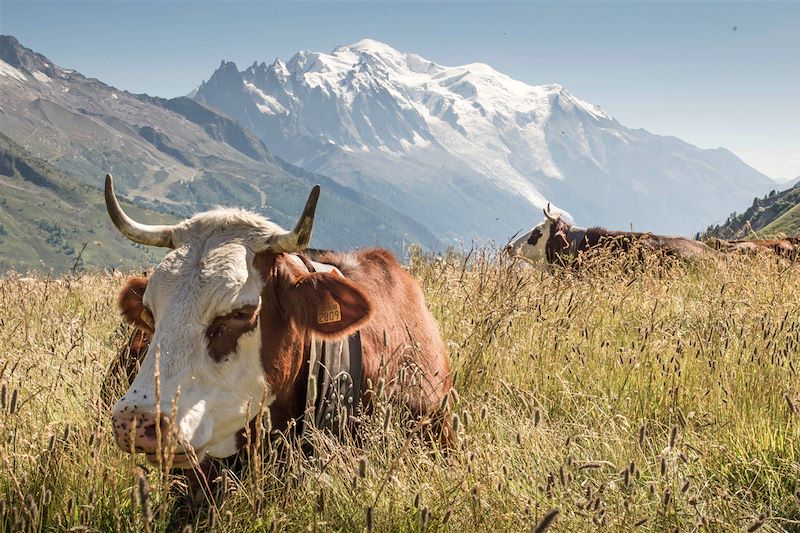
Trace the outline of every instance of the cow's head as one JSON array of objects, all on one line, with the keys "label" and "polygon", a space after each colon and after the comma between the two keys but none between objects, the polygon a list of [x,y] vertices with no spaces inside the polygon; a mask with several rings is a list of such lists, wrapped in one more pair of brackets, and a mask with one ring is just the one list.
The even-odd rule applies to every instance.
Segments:
[{"label": "cow's head", "polygon": [[[202,213],[173,226],[147,226],[130,219],[117,203],[110,174],[106,179],[105,197],[109,213],[119,231],[136,243],[172,248],[148,279],[131,279],[119,298],[124,317],[153,338],[132,385],[111,411],[118,445],[126,451],[146,452],[148,459],[156,463],[170,436],[178,444],[172,457],[174,466],[189,467],[193,453],[199,462],[206,455],[221,457],[232,455],[241,446],[240,431],[257,414],[261,403],[271,404],[280,384],[291,377],[303,360],[303,347],[311,334],[329,339],[349,334],[369,318],[371,303],[356,284],[333,273],[310,273],[291,252],[303,251],[309,242],[320,187],[314,187],[295,230],[288,232],[262,217],[245,211],[224,209]],[[339,306],[335,321],[319,319],[319,309]]]},{"label": "cow's head", "polygon": [[544,220],[527,232],[508,245],[509,251],[513,254],[529,261],[538,266],[545,266],[562,250],[570,246],[569,235],[570,225],[561,219],[561,214],[552,214],[549,202],[543,210]]}]

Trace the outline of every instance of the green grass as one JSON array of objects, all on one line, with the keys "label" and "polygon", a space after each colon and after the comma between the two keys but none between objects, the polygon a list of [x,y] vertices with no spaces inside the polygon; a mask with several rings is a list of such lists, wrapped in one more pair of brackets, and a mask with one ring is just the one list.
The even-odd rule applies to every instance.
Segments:
[{"label": "green grass", "polygon": [[775,220],[765,227],[762,231],[764,234],[776,236],[781,235],[786,235],[791,236],[800,235],[800,203],[788,209]]},{"label": "green grass", "polygon": [[[76,184],[71,197],[65,198],[56,193],[14,177],[0,176],[0,224],[4,229],[4,234],[0,235],[0,271],[11,269],[23,272],[30,270],[59,273],[69,272],[78,263],[78,269],[114,268],[128,270],[144,263],[155,264],[160,252],[130,242],[116,230],[108,217],[100,190]],[[127,204],[125,208],[133,215],[149,221],[172,221],[171,217]]]},{"label": "green grass", "polygon": [[[444,458],[407,431],[408,415],[382,401],[364,429],[360,445],[315,435],[318,457],[307,459],[292,446],[264,445],[250,461],[250,471],[239,478],[225,474],[226,494],[191,522],[194,531],[364,531],[370,514],[374,531],[530,531],[550,509],[559,509],[551,531],[645,531],[743,531],[760,525],[760,531],[800,531],[800,392],[797,355],[800,344],[800,273],[798,265],[766,258],[733,257],[706,264],[663,266],[652,256],[643,267],[620,260],[596,259],[580,272],[539,273],[479,250],[466,257],[455,252],[438,258],[413,255],[408,269],[419,279],[445,339],[457,378],[453,409],[459,419],[459,446]],[[87,275],[73,279],[22,281],[12,276],[0,278],[0,379],[4,391],[0,421],[0,530],[109,531],[182,530],[173,505],[180,479],[159,474],[116,449],[110,434],[108,409],[98,398],[108,363],[126,338],[113,302],[122,277]]]}]

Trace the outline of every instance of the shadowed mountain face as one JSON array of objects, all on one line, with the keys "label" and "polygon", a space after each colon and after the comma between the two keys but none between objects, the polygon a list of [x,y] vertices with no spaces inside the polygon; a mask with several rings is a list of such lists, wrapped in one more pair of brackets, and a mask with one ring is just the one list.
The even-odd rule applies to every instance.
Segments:
[{"label": "shadowed mountain face", "polygon": [[529,86],[479,63],[448,68],[416,55],[403,53],[377,41],[366,40],[325,53],[299,52],[287,62],[257,63],[240,72],[234,63],[224,62],[191,96],[248,126],[279,156],[310,171],[325,173],[342,183],[391,200],[392,204],[443,236],[469,239],[476,234],[503,240],[516,231],[540,220],[540,209],[549,200],[571,214],[577,223],[687,234],[725,216],[731,209],[771,188],[773,182],[724,149],[703,150],[675,138],[627,128],[598,107],[578,99],[560,85]]},{"label": "shadowed mountain face", "polygon": [[[24,47],[13,37],[0,35],[0,130],[27,155],[41,160],[63,175],[98,188],[107,172],[113,172],[120,192],[142,205],[184,216],[218,205],[239,206],[265,214],[285,227],[292,227],[314,182],[323,186],[312,245],[319,247],[344,248],[381,244],[400,252],[411,242],[434,248],[440,242],[423,226],[377,198],[286,163],[269,152],[262,141],[232,119],[187,98],[166,99],[131,94],[56,65],[43,56]],[[104,218],[79,221],[89,226],[111,224]]]}]

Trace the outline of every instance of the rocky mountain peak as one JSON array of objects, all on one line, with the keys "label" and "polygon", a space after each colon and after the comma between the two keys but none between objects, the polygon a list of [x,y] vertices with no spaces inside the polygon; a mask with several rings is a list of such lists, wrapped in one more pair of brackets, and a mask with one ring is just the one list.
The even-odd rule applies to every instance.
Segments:
[{"label": "rocky mountain peak", "polygon": [[0,35],[0,59],[13,67],[29,74],[38,72],[43,73],[49,77],[64,77],[65,71],[52,63],[44,56],[25,47],[14,37],[10,35]]}]

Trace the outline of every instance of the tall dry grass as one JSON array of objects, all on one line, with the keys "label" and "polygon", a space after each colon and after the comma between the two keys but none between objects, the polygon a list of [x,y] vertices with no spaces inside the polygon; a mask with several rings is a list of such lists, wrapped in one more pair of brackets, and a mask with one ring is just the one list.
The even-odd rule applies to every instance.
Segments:
[{"label": "tall dry grass", "polygon": [[221,496],[189,516],[177,505],[185,480],[160,473],[116,449],[109,431],[108,409],[99,398],[108,363],[127,338],[113,303],[122,279],[100,274],[56,281],[43,278],[25,281],[11,275],[0,279],[0,401],[0,528],[6,531],[180,531],[184,529],[223,531],[544,531],[642,530],[647,531],[800,531],[800,359],[800,266],[769,257],[731,258],[705,264],[663,266],[658,257],[648,256],[643,267],[629,257],[593,259],[580,271],[539,272],[508,261],[487,249],[432,257],[414,254],[408,267],[424,287],[429,305],[440,324],[457,377],[453,399],[459,446],[444,458],[415,434],[407,414],[382,400],[357,442],[337,442],[320,433],[312,436],[318,454],[306,458],[293,438],[266,444],[244,459],[250,466],[241,475],[228,471],[206,482],[220,487]]}]

